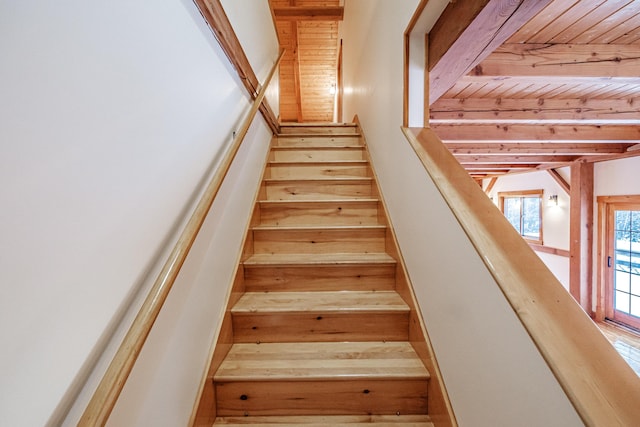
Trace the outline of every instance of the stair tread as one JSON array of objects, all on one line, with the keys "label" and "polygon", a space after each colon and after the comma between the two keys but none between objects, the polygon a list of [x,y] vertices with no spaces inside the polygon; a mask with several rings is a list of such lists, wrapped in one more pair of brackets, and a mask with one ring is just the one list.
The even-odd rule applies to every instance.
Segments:
[{"label": "stair tread", "polygon": [[244,261],[244,266],[263,265],[327,265],[350,264],[395,264],[396,260],[386,253],[338,253],[316,254],[295,254],[287,253],[273,254],[266,253],[262,254],[255,254],[251,256]]},{"label": "stair tread", "polygon": [[281,206],[292,205],[296,206],[307,205],[320,204],[324,205],[329,204],[365,204],[376,203],[380,200],[376,198],[367,198],[357,199],[353,199],[319,199],[315,200],[311,199],[299,200],[259,200],[258,203],[263,204],[272,204]]},{"label": "stair tread", "polygon": [[278,138],[295,138],[318,137],[325,137],[329,138],[334,137],[359,137],[362,135],[359,133],[340,132],[330,133],[312,133],[314,134],[299,132],[297,133],[289,133],[281,134],[283,133],[277,135]]},{"label": "stair tread", "polygon": [[374,179],[371,177],[324,177],[322,178],[266,178],[263,180],[265,183],[274,182],[298,182],[311,183],[316,182],[320,183],[335,182],[370,182]]},{"label": "stair tread", "polygon": [[364,151],[364,145],[349,145],[346,144],[342,145],[334,145],[312,146],[272,146],[271,149],[273,151],[283,151],[310,150],[325,151],[336,150],[340,151],[347,150],[353,150]]},{"label": "stair tread", "polygon": [[366,165],[369,163],[368,160],[338,160],[316,161],[280,161],[274,160],[268,162],[268,165],[290,166],[291,165],[309,166],[322,165],[324,166],[329,165],[347,165],[351,164],[360,165]]},{"label": "stair tread", "polygon": [[397,292],[393,291],[344,291],[328,292],[318,291],[316,292],[248,292],[243,295],[230,311],[235,314],[246,313],[303,312],[408,312],[409,308]]},{"label": "stair tread", "polygon": [[216,382],[242,381],[286,381],[380,379],[429,379],[429,373],[409,342],[329,342],[234,344],[214,376]]},{"label": "stair tread", "polygon": [[433,423],[428,415],[365,415],[359,416],[259,416],[237,417],[220,417],[216,419],[214,425],[225,425],[229,427],[238,426],[271,427],[299,425],[310,427],[324,427],[329,426],[340,427],[365,426],[373,424],[377,424],[385,426],[404,427],[434,427]]},{"label": "stair tread", "polygon": [[338,230],[342,231],[349,230],[378,230],[388,228],[384,225],[373,224],[369,225],[288,225],[284,226],[276,225],[257,225],[251,228],[252,230],[261,231],[303,231],[313,231],[311,230],[321,231],[325,230],[327,231]]}]

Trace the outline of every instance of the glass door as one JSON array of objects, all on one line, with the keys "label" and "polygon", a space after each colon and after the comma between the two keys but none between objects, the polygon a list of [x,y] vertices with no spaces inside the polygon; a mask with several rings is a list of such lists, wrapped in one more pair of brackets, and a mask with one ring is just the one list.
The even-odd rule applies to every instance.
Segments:
[{"label": "glass door", "polygon": [[640,329],[640,204],[616,204],[611,206],[609,222],[609,248],[607,256],[607,267],[609,267],[609,283],[607,287],[608,317],[615,321]]}]

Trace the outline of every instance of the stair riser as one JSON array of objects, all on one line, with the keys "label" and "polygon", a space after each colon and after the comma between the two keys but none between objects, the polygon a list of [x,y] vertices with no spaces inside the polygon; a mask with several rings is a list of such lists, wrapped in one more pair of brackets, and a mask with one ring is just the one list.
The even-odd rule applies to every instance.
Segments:
[{"label": "stair riser", "polygon": [[[427,410],[427,382],[422,380],[355,380],[351,381],[306,381],[240,382],[216,383],[217,409],[218,416],[299,415],[328,415],[409,414],[425,414]],[[246,397],[245,401],[240,397]]]},{"label": "stair riser", "polygon": [[289,126],[285,125],[281,127],[280,134],[325,134],[357,134],[357,126]]},{"label": "stair riser", "polygon": [[296,137],[290,136],[292,137],[275,137],[274,146],[281,147],[300,147],[304,148],[313,147],[328,147],[332,146],[339,147],[358,147],[363,145],[359,136],[334,136],[330,137],[324,136],[314,136]]},{"label": "stair riser", "polygon": [[363,204],[335,203],[306,204],[282,206],[264,204],[260,209],[260,225],[279,225],[284,226],[307,225],[325,225],[329,226],[350,225],[378,225],[378,206],[377,202]]},{"label": "stair riser", "polygon": [[375,313],[367,312],[351,312],[339,313],[309,312],[307,313],[253,313],[233,314],[234,341],[238,343],[273,342],[319,342],[366,341],[403,341],[408,340],[408,325],[409,319],[408,312]]},{"label": "stair riser", "polygon": [[355,266],[349,265],[347,266],[316,266],[294,267],[245,267],[244,273],[246,292],[273,291],[332,291],[395,290],[395,265],[377,266]]},{"label": "stair riser", "polygon": [[273,149],[270,154],[269,161],[290,162],[314,162],[333,161],[366,160],[364,148],[346,148],[324,149],[301,149]]},{"label": "stair riser", "polygon": [[266,200],[323,200],[369,198],[373,196],[373,191],[371,182],[357,182],[353,183],[337,182],[333,183],[313,182],[306,183],[302,182],[268,182],[265,186]]},{"label": "stair riser", "polygon": [[267,168],[265,178],[286,179],[311,179],[334,178],[368,177],[371,176],[368,166],[366,164],[360,165],[331,165],[313,164],[309,165],[301,164],[287,164],[283,165],[272,165]]},{"label": "stair riser", "polygon": [[385,243],[386,229],[366,229],[362,230],[353,229],[350,230],[253,230],[253,237],[254,252],[258,254],[265,253],[289,253],[322,254],[334,252],[343,253],[379,253],[385,251]]}]

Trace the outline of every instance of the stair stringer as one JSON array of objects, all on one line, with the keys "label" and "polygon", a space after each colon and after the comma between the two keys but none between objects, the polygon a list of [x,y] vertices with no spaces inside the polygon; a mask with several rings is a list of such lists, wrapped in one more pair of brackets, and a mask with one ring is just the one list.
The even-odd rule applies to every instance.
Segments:
[{"label": "stair stringer", "polygon": [[396,272],[396,290],[410,307],[409,330],[409,341],[431,374],[431,378],[428,387],[428,406],[430,419],[436,427],[457,427],[457,423],[435,354],[433,350],[425,324],[398,243],[386,204],[369,150],[365,135],[357,115],[353,120],[362,139],[366,154],[375,183],[375,190],[379,199],[381,215],[378,221],[383,221],[387,227],[386,251],[397,261]]}]

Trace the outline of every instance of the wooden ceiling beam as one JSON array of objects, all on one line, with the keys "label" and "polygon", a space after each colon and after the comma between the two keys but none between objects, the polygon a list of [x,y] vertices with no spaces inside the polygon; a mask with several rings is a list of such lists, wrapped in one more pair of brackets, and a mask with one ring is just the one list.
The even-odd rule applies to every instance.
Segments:
[{"label": "wooden ceiling beam", "polygon": [[574,44],[533,44],[511,43],[502,45],[484,59],[480,64],[473,68],[471,74],[475,76],[525,76],[603,77],[625,77],[634,78],[640,84],[640,47],[636,45],[623,45],[601,44],[594,45]]},{"label": "wooden ceiling beam", "polygon": [[581,125],[563,125],[503,124],[448,124],[432,123],[431,127],[444,142],[461,141],[486,141],[503,142],[510,141],[514,142],[573,141],[628,142],[632,144],[640,143],[640,127],[632,125],[593,125],[589,124]]},{"label": "wooden ceiling beam", "polygon": [[546,6],[552,0],[458,0],[448,5],[430,32],[429,55],[430,87],[429,104],[433,103],[451,88],[460,77],[464,76]]},{"label": "wooden ceiling beam", "polygon": [[523,169],[531,169],[539,167],[539,163],[485,163],[481,164],[471,163],[460,163],[466,170],[473,171],[481,170],[488,171],[502,170]]},{"label": "wooden ceiling beam", "polygon": [[276,20],[283,21],[342,21],[344,18],[344,7],[340,6],[291,6],[287,7],[279,7],[272,9]]},{"label": "wooden ceiling beam", "polygon": [[477,164],[496,164],[500,163],[509,164],[550,164],[564,165],[576,160],[579,156],[561,155],[478,155],[454,154],[455,158],[462,164],[472,163]]},{"label": "wooden ceiling beam", "polygon": [[547,120],[599,120],[603,121],[640,120],[640,100],[559,99],[487,99],[471,98],[463,99],[441,98],[431,106],[430,114],[431,120],[530,120],[534,121]]},{"label": "wooden ceiling beam", "polygon": [[449,142],[444,144],[453,154],[503,154],[507,155],[514,154],[543,154],[566,155],[596,155],[625,153],[631,145],[623,143],[557,143],[553,142],[541,143],[461,143]]}]

